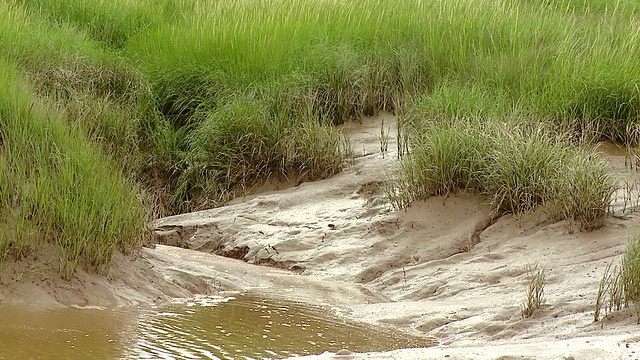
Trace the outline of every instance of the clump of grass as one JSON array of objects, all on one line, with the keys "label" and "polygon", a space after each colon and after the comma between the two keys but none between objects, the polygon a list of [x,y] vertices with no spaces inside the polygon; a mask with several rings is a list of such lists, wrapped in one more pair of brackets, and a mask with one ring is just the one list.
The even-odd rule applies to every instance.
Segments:
[{"label": "clump of grass", "polygon": [[544,305],[544,288],[546,276],[544,269],[535,264],[536,265],[528,265],[526,269],[527,275],[527,287],[526,298],[521,309],[521,315],[523,319],[531,317],[535,311]]},{"label": "clump of grass", "polygon": [[622,259],[620,267],[612,267],[611,263],[606,268],[599,286],[595,303],[594,322],[600,321],[601,316],[614,311],[618,311],[633,304],[635,307],[638,323],[640,323],[640,235],[636,235],[629,242],[625,253]]},{"label": "clump of grass", "polygon": [[238,95],[235,99],[211,112],[205,120],[195,128],[188,138],[187,167],[178,180],[178,186],[173,202],[180,210],[185,210],[214,205],[216,201],[224,201],[233,196],[244,195],[250,187],[270,177],[283,178],[296,177],[302,179],[314,180],[332,175],[341,170],[343,161],[343,153],[337,133],[322,125],[318,121],[294,120],[277,108],[271,111],[269,102],[249,96]]},{"label": "clump of grass", "polygon": [[478,136],[481,132],[468,132],[462,131],[463,125],[452,124],[419,133],[413,141],[411,155],[404,160],[401,165],[404,176],[401,181],[407,184],[407,187],[413,187],[413,190],[406,194],[407,199],[406,203],[431,196],[446,195],[458,189],[472,188],[473,172],[482,161],[480,152],[475,152],[476,145],[482,145],[481,140]]},{"label": "clump of grass", "polygon": [[561,175],[557,173],[559,169],[567,166],[566,161],[572,155],[569,146],[541,128],[530,128],[517,125],[499,129],[484,164],[481,188],[483,192],[492,197],[492,202],[495,207],[514,214],[524,213],[556,197],[562,185]]},{"label": "clump of grass", "polygon": [[599,284],[595,305],[594,314],[594,322],[599,321],[601,315],[608,312],[620,310],[622,307],[622,292],[620,278],[620,272],[618,268],[612,268],[612,263],[609,263],[606,268],[602,278]]},{"label": "clump of grass", "polygon": [[579,223],[580,228],[588,231],[599,228],[604,224],[615,186],[607,171],[606,164],[597,155],[575,147],[563,135],[551,131],[544,125],[532,125],[518,119],[504,120],[481,118],[452,118],[427,122],[418,126],[411,144],[411,153],[401,161],[401,171],[387,192],[394,207],[398,209],[406,208],[414,201],[464,190],[474,190],[491,198],[493,208],[503,213],[521,214],[540,206],[546,206],[554,217],[573,220]]},{"label": "clump of grass", "polygon": [[18,258],[38,252],[42,239],[48,239],[58,250],[60,271],[64,278],[70,278],[79,265],[101,273],[107,273],[113,254],[116,249],[127,252],[140,248],[147,217],[136,196],[136,187],[121,176],[115,165],[91,144],[80,128],[71,126],[64,118],[49,107],[46,101],[39,100],[30,89],[24,87],[24,76],[20,75],[13,65],[0,60],[0,133],[1,137],[0,158],[1,229],[0,236],[1,261],[10,257]]},{"label": "clump of grass", "polygon": [[558,195],[560,207],[560,218],[570,219],[577,223],[581,230],[589,231],[601,228],[604,224],[611,205],[613,195],[617,188],[609,172],[606,160],[602,158],[593,152],[586,152],[578,156],[572,157],[565,166],[567,170]]},{"label": "clump of grass", "polygon": [[628,246],[622,261],[621,273],[620,277],[624,295],[624,299],[625,305],[634,304],[638,321],[640,324],[640,237],[635,237]]}]

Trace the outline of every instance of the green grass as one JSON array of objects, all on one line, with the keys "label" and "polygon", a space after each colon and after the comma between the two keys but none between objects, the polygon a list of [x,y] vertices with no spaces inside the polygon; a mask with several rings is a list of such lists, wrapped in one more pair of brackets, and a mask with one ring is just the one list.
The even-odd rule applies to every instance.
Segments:
[{"label": "green grass", "polygon": [[599,321],[601,316],[614,311],[618,311],[627,307],[634,306],[639,325],[640,323],[640,235],[635,235],[629,242],[626,250],[623,256],[619,267],[612,268],[611,264],[606,268],[598,290],[598,294],[596,300],[594,316],[594,321]]},{"label": "green grass", "polygon": [[[592,14],[576,3],[553,6],[514,1],[469,1],[398,2],[361,0],[348,2],[324,1],[261,0],[246,2],[198,2],[195,8],[184,8],[184,20],[159,25],[130,39],[123,51],[150,80],[158,108],[176,128],[198,127],[229,98],[249,95],[270,84],[285,84],[290,95],[279,108],[295,108],[301,96],[310,105],[308,114],[333,124],[386,109],[403,112],[415,96],[426,96],[431,102],[423,106],[422,116],[441,116],[491,115],[495,118],[510,116],[528,117],[575,132],[584,138],[615,140],[635,144],[628,130],[635,126],[640,106],[637,83],[640,78],[635,6],[624,3],[614,13],[600,3]],[[259,101],[267,107],[277,100],[261,97]],[[176,183],[176,188],[184,190],[185,186]],[[181,172],[181,179],[192,176]],[[525,201],[539,203],[539,198]],[[187,145],[191,137],[185,133]]]},{"label": "green grass", "polygon": [[101,273],[106,273],[111,263],[112,255],[116,249],[126,252],[136,250],[141,246],[142,234],[147,217],[136,196],[136,187],[122,177],[116,166],[95,147],[78,127],[73,127],[46,102],[37,98],[31,89],[24,87],[25,79],[9,62],[1,61],[0,81],[3,85],[0,91],[0,132],[2,139],[0,154],[0,207],[1,211],[0,260],[17,259],[33,254],[39,255],[43,242],[55,245],[58,257],[56,261],[64,278],[70,278],[80,264]]},{"label": "green grass", "polygon": [[[542,204],[553,208],[559,218],[571,219],[586,231],[601,226],[611,185],[600,159],[576,145],[582,141],[615,140],[637,147],[640,92],[639,5],[634,1],[572,0],[541,2],[526,0],[437,0],[433,1],[339,0],[139,0],[11,0],[0,3],[0,59],[20,74],[19,87],[43,104],[38,117],[54,118],[83,140],[92,153],[105,159],[156,216],[219,205],[270,178],[320,179],[340,171],[348,149],[331,126],[385,109],[400,114],[404,125],[402,152],[412,150],[395,194],[404,194],[396,205],[403,207],[412,199],[464,189],[474,189],[489,196],[496,208],[518,213]],[[566,170],[561,177],[540,159]],[[22,226],[20,233],[27,237],[39,237]],[[25,179],[14,174],[14,184]]]},{"label": "green grass", "polygon": [[180,17],[180,13],[172,1],[130,0],[95,0],[91,1],[73,0],[13,0],[14,3],[19,4],[55,24],[62,27],[70,26],[90,38],[110,48],[118,49],[124,46],[128,38],[138,33],[146,31],[150,27],[160,22],[169,21]]},{"label": "green grass", "polygon": [[303,115],[271,108],[274,104],[250,97],[238,96],[211,112],[189,136],[189,146],[185,157],[188,161],[187,168],[178,180],[179,187],[174,194],[173,203],[184,212],[191,207],[190,202],[194,202],[200,206],[215,206],[235,195],[232,191],[255,183],[255,179],[266,179],[273,177],[316,179],[327,177],[341,170],[343,161],[339,138],[336,133]]},{"label": "green grass", "polygon": [[640,322],[640,237],[636,236],[629,244],[622,260],[620,279],[621,282],[624,296],[623,297],[625,306],[634,303],[639,324]]},{"label": "green grass", "polygon": [[553,218],[570,220],[577,223],[580,229],[593,230],[602,227],[606,219],[615,185],[608,172],[606,162],[595,154],[571,143],[564,133],[558,133],[541,124],[531,124],[525,119],[515,117],[501,122],[495,119],[474,117],[417,122],[418,115],[408,115],[418,134],[411,141],[411,152],[401,161],[401,169],[387,192],[393,206],[398,209],[406,208],[415,201],[425,199],[431,196],[442,196],[466,190],[472,190],[487,196],[495,209],[505,213],[522,214],[541,206],[547,207]]},{"label": "green grass", "polygon": [[147,145],[154,136],[151,131],[156,127],[157,120],[148,109],[152,108],[152,100],[149,88],[142,76],[136,70],[132,69],[120,58],[87,37],[84,33],[64,24],[54,25],[21,7],[3,2],[0,6],[0,46],[6,50],[1,57],[15,64],[27,75],[26,82],[35,92],[52,100],[58,112],[62,112],[72,125],[83,127],[91,138],[101,145],[120,162],[132,167],[133,159],[141,156],[137,152],[137,147]]}]

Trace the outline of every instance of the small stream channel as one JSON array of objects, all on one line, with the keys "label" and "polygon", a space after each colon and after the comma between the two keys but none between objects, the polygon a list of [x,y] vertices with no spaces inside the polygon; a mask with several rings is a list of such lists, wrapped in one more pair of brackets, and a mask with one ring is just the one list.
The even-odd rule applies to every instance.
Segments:
[{"label": "small stream channel", "polygon": [[144,309],[85,309],[71,308],[50,310],[10,305],[0,306],[0,359],[98,358],[103,359],[246,359],[283,358],[298,355],[320,354],[325,351],[335,352],[344,348],[357,352],[380,351],[404,348],[433,346],[433,341],[344,322],[328,315],[319,308],[315,309],[294,302],[269,301],[255,297],[240,295],[231,297],[208,297]]}]

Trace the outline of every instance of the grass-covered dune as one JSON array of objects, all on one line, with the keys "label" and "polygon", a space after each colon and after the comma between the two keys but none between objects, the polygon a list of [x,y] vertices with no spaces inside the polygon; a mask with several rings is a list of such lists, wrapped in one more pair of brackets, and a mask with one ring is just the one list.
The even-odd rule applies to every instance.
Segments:
[{"label": "grass-covered dune", "polygon": [[[406,147],[411,150],[399,179],[396,203],[400,208],[415,199],[469,187],[488,195],[501,211],[521,212],[543,203],[552,205],[563,218],[573,218],[588,230],[602,225],[611,185],[600,160],[577,146],[577,142],[608,139],[637,147],[640,106],[640,5],[633,1],[571,0],[544,2],[521,0],[357,0],[349,1],[327,0],[11,0],[0,3],[0,120],[2,179],[0,257],[14,259],[36,252],[41,242],[57,245],[62,273],[69,277],[81,262],[96,270],[107,270],[114,248],[137,248],[147,217],[218,205],[269,178],[319,179],[340,171],[346,154],[343,141],[332,125],[384,109],[396,112],[409,130]],[[443,146],[462,147],[465,159],[442,159]],[[457,169],[433,181],[437,168],[452,165]],[[540,181],[523,185],[513,174],[529,180],[535,175]],[[551,166],[567,169],[560,177]]]}]

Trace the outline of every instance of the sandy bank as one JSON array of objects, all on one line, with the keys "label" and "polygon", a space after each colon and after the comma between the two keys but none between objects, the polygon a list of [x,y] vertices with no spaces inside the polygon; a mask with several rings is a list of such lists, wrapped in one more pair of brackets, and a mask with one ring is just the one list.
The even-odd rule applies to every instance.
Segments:
[{"label": "sandy bank", "polygon": [[[382,182],[396,164],[394,134],[385,157],[380,152],[379,136],[382,118],[368,118],[352,126],[352,143],[358,157],[346,171],[329,179],[278,190],[235,201],[225,207],[161,219],[152,225],[161,244],[154,249],[143,249],[139,259],[134,260],[118,255],[107,279],[81,272],[71,283],[62,283],[53,276],[26,274],[21,281],[10,284],[0,295],[6,301],[26,301],[46,305],[64,304],[109,306],[157,302],[171,298],[230,291],[249,292],[322,305],[340,317],[436,339],[440,346],[427,349],[408,349],[376,354],[320,355],[316,358],[436,359],[514,358],[583,359],[606,358],[638,358],[638,324],[629,310],[610,315],[605,322],[593,323],[593,309],[598,285],[607,264],[618,261],[630,236],[640,230],[639,216],[612,217],[604,228],[590,233],[573,232],[567,223],[550,223],[541,211],[518,219],[507,215],[492,223],[486,199],[470,194],[428,199],[400,212],[390,211],[383,197]],[[525,297],[526,266],[537,263],[547,271],[545,306],[523,321],[519,312]],[[624,174],[624,154],[612,154],[612,171]],[[393,118],[386,114],[384,126],[393,130]]]}]

